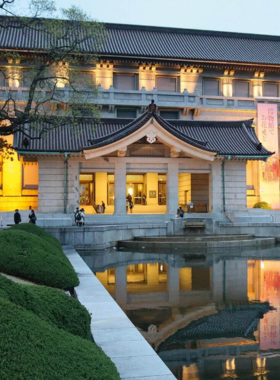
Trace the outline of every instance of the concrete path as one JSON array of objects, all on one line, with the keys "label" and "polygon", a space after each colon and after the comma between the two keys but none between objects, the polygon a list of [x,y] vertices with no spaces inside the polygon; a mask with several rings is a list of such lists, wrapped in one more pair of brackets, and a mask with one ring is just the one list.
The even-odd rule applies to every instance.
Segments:
[{"label": "concrete path", "polygon": [[91,327],[92,334],[95,341],[115,364],[122,379],[131,380],[176,380],[171,372],[133,324],[85,263],[72,246],[63,246],[63,250],[77,273],[81,284],[75,289],[80,303],[85,306],[92,316]]}]

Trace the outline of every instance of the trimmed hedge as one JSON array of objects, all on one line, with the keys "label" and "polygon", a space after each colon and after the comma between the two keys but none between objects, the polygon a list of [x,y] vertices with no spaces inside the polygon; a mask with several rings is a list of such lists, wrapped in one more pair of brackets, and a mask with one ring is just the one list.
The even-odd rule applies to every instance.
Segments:
[{"label": "trimmed hedge", "polygon": [[87,310],[75,299],[56,289],[49,288],[42,286],[22,285],[14,282],[1,275],[0,276],[0,296],[19,306],[20,306],[32,312],[43,320],[44,320],[68,332],[86,339],[91,339],[90,323],[91,319]]},{"label": "trimmed hedge", "polygon": [[73,268],[61,249],[33,234],[15,229],[9,229],[0,232],[0,272],[20,277],[47,286],[64,289],[71,288],[79,285],[79,281],[77,275]]},{"label": "trimmed hedge", "polygon": [[1,380],[28,380],[32,379],[41,380],[59,380],[63,379],[72,380],[119,380],[120,377],[114,365],[101,349],[91,342],[58,329],[52,326],[30,312],[0,297],[0,353],[0,376]]},{"label": "trimmed hedge", "polygon": [[54,237],[48,233],[42,228],[30,223],[24,223],[16,225],[15,225],[11,227],[12,229],[17,230],[23,231],[34,234],[35,235],[47,241],[56,247],[60,249],[61,249],[61,245],[59,241]]},{"label": "trimmed hedge", "polygon": [[253,207],[254,208],[265,209],[270,210],[272,209],[267,202],[260,202],[256,203]]}]

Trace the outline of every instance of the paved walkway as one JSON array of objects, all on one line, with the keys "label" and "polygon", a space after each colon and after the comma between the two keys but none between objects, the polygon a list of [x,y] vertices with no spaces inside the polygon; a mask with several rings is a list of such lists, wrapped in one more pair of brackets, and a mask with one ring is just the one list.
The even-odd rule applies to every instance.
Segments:
[{"label": "paved walkway", "polygon": [[81,284],[75,288],[80,303],[83,304],[92,315],[91,330],[95,341],[115,364],[120,374],[121,379],[132,380],[176,380],[171,372],[133,324],[85,263],[72,246],[63,246],[64,252],[73,266],[78,275]]}]

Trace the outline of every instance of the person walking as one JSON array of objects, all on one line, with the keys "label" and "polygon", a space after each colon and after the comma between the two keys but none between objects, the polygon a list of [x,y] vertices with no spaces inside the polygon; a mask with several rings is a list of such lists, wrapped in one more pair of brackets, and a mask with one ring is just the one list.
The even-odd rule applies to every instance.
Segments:
[{"label": "person walking", "polygon": [[36,220],[37,220],[34,210],[31,208],[30,207],[29,219],[29,223],[36,224]]},{"label": "person walking", "polygon": [[130,204],[129,205],[130,213],[132,213],[133,209],[134,206],[132,201],[128,203]]},{"label": "person walking", "polygon": [[14,218],[14,222],[16,225],[20,223],[21,223],[21,216],[18,209],[15,210]]}]

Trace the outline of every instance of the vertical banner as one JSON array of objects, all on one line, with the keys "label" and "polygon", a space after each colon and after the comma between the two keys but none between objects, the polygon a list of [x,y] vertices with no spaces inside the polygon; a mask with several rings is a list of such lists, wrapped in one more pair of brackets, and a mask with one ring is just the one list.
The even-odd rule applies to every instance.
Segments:
[{"label": "vertical banner", "polygon": [[280,325],[280,312],[279,308],[280,294],[280,263],[275,261],[263,261],[261,265],[261,301],[265,302],[267,301],[277,310],[270,311],[265,314],[264,318],[260,320],[260,350],[279,349],[280,347]]},{"label": "vertical banner", "polygon": [[265,148],[276,153],[269,158],[267,162],[261,162],[260,167],[260,200],[268,203],[273,209],[280,209],[279,198],[279,164],[278,141],[278,127],[277,104],[258,104],[257,108],[258,126],[258,137]]}]

